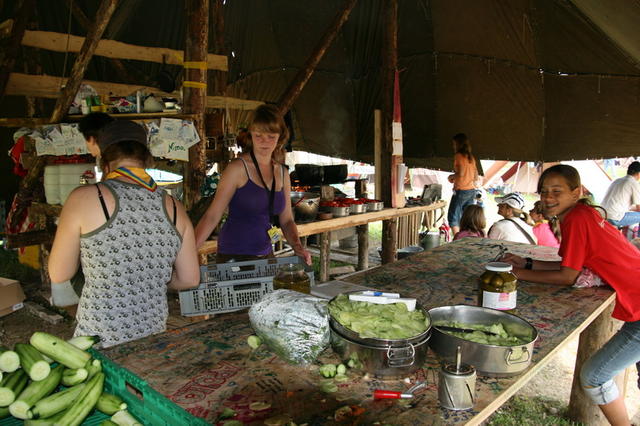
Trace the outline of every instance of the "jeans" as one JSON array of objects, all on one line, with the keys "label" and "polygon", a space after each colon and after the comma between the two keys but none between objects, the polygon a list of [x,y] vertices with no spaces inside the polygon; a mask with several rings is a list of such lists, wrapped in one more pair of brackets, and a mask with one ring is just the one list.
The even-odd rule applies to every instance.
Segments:
[{"label": "jeans", "polygon": [[621,227],[628,226],[640,223],[640,212],[634,211],[629,211],[631,212],[626,212],[622,219],[619,220],[607,219],[612,225],[619,228]]},{"label": "jeans", "polygon": [[471,189],[469,190],[458,190],[454,191],[448,211],[447,219],[448,219],[449,226],[459,226],[462,215],[465,207],[474,203],[477,191],[476,189]]},{"label": "jeans", "polygon": [[621,329],[601,348],[585,362],[580,373],[581,384],[585,392],[596,404],[601,405],[607,404],[617,399],[620,394],[613,378],[627,367],[634,364],[639,368],[640,354],[640,321],[625,322]]}]

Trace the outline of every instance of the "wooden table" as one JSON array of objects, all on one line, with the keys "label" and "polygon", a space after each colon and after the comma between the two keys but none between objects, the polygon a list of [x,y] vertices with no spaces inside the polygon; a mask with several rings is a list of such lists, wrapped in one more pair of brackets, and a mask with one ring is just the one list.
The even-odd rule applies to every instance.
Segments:
[{"label": "wooden table", "polygon": [[[261,424],[266,419],[279,415],[287,415],[298,424],[307,423],[316,425],[335,424],[334,411],[343,406],[357,406],[364,410],[357,419],[360,424],[384,423],[395,424],[478,424],[489,416],[550,361],[555,354],[584,329],[615,299],[614,291],[604,287],[581,289],[520,282],[518,297],[518,313],[535,326],[539,333],[530,367],[519,376],[508,378],[478,377],[476,391],[477,399],[474,409],[456,412],[440,408],[437,399],[438,362],[431,351],[424,366],[410,377],[411,381],[426,380],[427,388],[420,390],[412,400],[372,400],[372,390],[377,389],[404,390],[411,386],[399,380],[384,382],[366,378],[354,371],[348,371],[349,381],[339,384],[336,393],[322,393],[320,386],[322,380],[316,366],[292,366],[280,360],[264,346],[252,353],[245,339],[253,333],[246,312],[217,315],[210,320],[105,350],[106,355],[145,379],[154,388],[191,412],[212,422],[224,407],[230,407],[238,413],[237,419],[247,424]],[[417,298],[425,308],[457,304],[477,305],[477,279],[484,269],[484,264],[498,253],[499,248],[495,240],[466,238],[401,260],[350,276],[349,281],[377,289],[392,290]],[[551,259],[554,255],[549,248],[514,243],[500,242],[512,252],[540,259]],[[319,362],[339,362],[331,350],[326,350]],[[256,402],[267,402],[268,409],[253,411],[250,405]]]},{"label": "wooden table", "polygon": [[[429,205],[423,206],[415,206],[400,208],[386,208],[376,212],[370,212],[308,223],[297,224],[299,237],[320,234],[320,275],[317,279],[321,282],[328,280],[330,241],[332,231],[353,227],[357,227],[359,235],[359,270],[367,269],[368,265],[363,258],[368,258],[368,245],[360,235],[367,236],[367,225],[372,222],[388,220],[423,212],[429,212],[444,209],[447,205],[446,201],[440,200]],[[199,249],[201,263],[206,263],[206,255],[215,252],[217,248],[217,240],[208,240]]]}]

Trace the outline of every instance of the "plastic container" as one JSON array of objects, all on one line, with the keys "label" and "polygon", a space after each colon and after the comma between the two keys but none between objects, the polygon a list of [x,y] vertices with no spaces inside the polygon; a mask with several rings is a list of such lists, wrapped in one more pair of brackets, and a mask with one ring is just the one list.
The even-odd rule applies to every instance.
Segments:
[{"label": "plastic container", "polygon": [[273,290],[283,289],[296,291],[301,293],[310,294],[310,277],[306,274],[303,263],[290,263],[281,266],[273,280]]},{"label": "plastic container", "polygon": [[[273,291],[273,279],[282,265],[301,263],[301,259],[296,256],[265,259],[253,261],[233,262],[218,264],[211,264],[201,267],[201,283],[199,287],[178,292],[182,316],[193,316],[229,312],[249,307],[256,302],[265,294]],[[310,285],[314,284],[314,271],[306,271],[310,281]]]},{"label": "plastic container", "polygon": [[479,280],[480,290],[480,295],[479,306],[513,313],[517,305],[517,278],[512,272],[512,265],[502,262],[490,262],[485,267],[485,272],[481,275]]},{"label": "plastic container", "polygon": [[60,189],[59,169],[59,165],[49,165],[45,166],[44,177],[44,184],[45,196],[47,203],[53,205],[57,204],[61,204]]}]

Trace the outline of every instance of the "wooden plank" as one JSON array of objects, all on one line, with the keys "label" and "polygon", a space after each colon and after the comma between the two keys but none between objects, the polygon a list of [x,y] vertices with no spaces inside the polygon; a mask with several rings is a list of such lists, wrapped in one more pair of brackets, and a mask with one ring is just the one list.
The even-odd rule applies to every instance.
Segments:
[{"label": "wooden plank", "polygon": [[314,50],[280,99],[277,104],[282,114],[287,112],[295,101],[315,70],[316,67],[348,18],[357,0],[346,0],[343,9],[339,11]]},{"label": "wooden plank", "polygon": [[7,234],[6,239],[7,237],[6,248],[9,249],[13,249],[25,247],[33,245],[51,243],[53,239],[53,233],[47,230],[39,230],[37,231],[33,231],[25,232],[17,234]]},{"label": "wooden plank", "polygon": [[[136,121],[140,120],[155,119],[165,117],[193,120],[195,116],[191,114],[182,114],[175,112],[163,112],[161,113],[145,113],[137,114],[133,113],[113,114],[110,115],[116,119],[127,119]],[[23,117],[19,118],[0,118],[0,127],[35,127],[50,124],[50,120],[47,118],[40,118]],[[63,118],[63,121],[70,122],[79,121],[84,115],[71,115]]]},{"label": "wooden plank", "polygon": [[[117,41],[104,39],[99,42],[94,55],[110,58],[163,63],[163,56],[166,64],[177,65],[182,65],[184,61],[184,51],[165,48],[141,46],[124,43]],[[26,31],[22,40],[22,45],[58,52],[65,52],[67,44],[67,34],[47,31]],[[226,56],[213,54],[208,54],[206,60],[208,69],[224,71],[228,71],[228,61]],[[75,53],[79,52],[85,38],[72,35],[69,38],[69,52]]]},{"label": "wooden plank", "polygon": [[[31,96],[49,98],[57,98],[60,91],[60,86],[65,84],[67,79],[55,76],[41,75],[32,75],[21,73],[11,73],[9,79],[6,90],[6,95]],[[92,86],[99,95],[117,94],[123,96],[128,95],[140,90],[153,93],[160,96],[171,97],[177,96],[178,92],[170,93],[163,92],[154,87],[87,80],[83,80],[83,83]],[[208,96],[207,99],[206,107],[211,109],[220,108],[224,108],[244,110],[252,110],[265,102],[260,101],[248,100],[238,98],[221,96]]]},{"label": "wooden plank", "polygon": [[382,200],[382,128],[382,111],[379,109],[374,109],[374,148],[375,190],[375,199]]}]

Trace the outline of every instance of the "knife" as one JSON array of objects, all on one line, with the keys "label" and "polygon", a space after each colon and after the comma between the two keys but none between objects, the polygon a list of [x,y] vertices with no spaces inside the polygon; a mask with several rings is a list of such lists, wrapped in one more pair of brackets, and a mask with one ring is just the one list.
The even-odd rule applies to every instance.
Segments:
[{"label": "knife", "polygon": [[483,330],[472,329],[466,328],[462,328],[450,326],[440,325],[435,325],[434,323],[434,327],[441,330],[446,331],[456,332],[467,333],[471,333],[477,331],[479,331],[485,334],[492,336],[499,336],[499,334],[494,332]]}]

